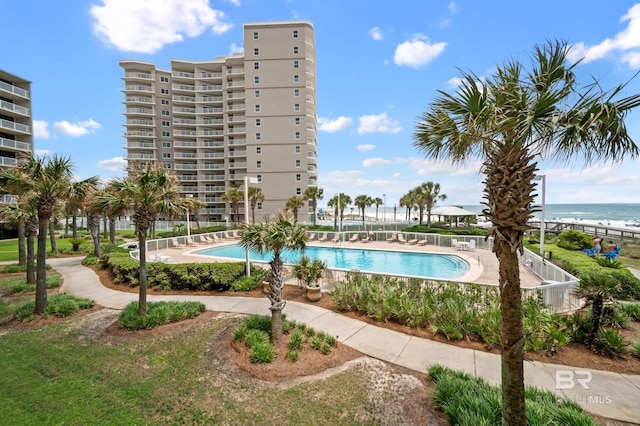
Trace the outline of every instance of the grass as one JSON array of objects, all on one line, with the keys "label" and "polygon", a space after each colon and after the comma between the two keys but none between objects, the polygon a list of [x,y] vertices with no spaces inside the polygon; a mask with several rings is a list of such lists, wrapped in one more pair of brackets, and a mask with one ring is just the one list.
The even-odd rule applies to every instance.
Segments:
[{"label": "grass", "polygon": [[[10,239],[8,240],[0,240],[0,262],[14,261],[18,260],[18,239]],[[60,251],[71,252],[72,250],[72,245],[69,240],[71,239],[69,232],[69,238],[61,238],[57,235],[56,243]],[[81,251],[77,253],[81,255],[82,247],[87,246],[93,247],[90,239],[88,239],[82,244]],[[47,237],[47,253],[49,254],[51,250],[50,239]],[[117,240],[117,244],[125,242],[119,238]],[[34,249],[37,253],[37,242],[36,240]],[[100,242],[105,242],[102,238]],[[102,231],[101,233],[101,239],[102,237]]]},{"label": "grass", "polygon": [[82,328],[69,323],[48,326],[31,331],[0,336],[0,365],[4,366],[0,379],[0,417],[7,426],[33,424],[97,425],[108,419],[110,424],[221,424],[234,425],[257,424],[338,424],[342,425],[375,424],[380,422],[368,417],[371,410],[383,410],[369,403],[370,383],[353,370],[318,381],[290,386],[284,389],[226,378],[225,371],[212,365],[211,347],[217,344],[216,335],[230,325],[233,319],[220,319],[186,331],[156,338],[148,338],[108,345],[82,336]]},{"label": "grass", "polygon": [[[12,294],[32,292],[35,291],[36,284],[26,284],[26,276],[21,276],[19,277],[11,277],[1,280],[0,281],[0,288],[8,288],[11,295]],[[54,273],[48,273],[46,277],[47,287],[49,289],[57,288],[60,286],[61,278],[60,274]]]}]

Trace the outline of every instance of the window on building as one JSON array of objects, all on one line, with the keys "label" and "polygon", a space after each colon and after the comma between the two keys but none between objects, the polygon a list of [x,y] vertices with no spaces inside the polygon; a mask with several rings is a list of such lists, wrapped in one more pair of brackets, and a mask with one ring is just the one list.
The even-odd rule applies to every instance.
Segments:
[{"label": "window on building", "polygon": [[257,182],[262,182],[262,176],[261,174],[257,174],[256,177],[256,179],[259,181]]},{"label": "window on building", "polygon": [[256,104],[255,107],[255,112],[258,113],[261,111],[261,107],[260,104]]},{"label": "window on building", "polygon": [[165,148],[171,148],[171,142],[169,141],[162,141],[162,147]]},{"label": "window on building", "polygon": [[300,145],[296,145],[296,154],[300,154],[302,152],[302,148],[301,150]]},{"label": "window on building", "polygon": [[171,126],[170,125],[170,121],[164,120],[162,120],[161,125],[167,127]]},{"label": "window on building", "polygon": [[262,210],[263,208],[263,203],[261,202],[257,202],[256,206],[258,210]]},{"label": "window on building", "polygon": [[299,62],[298,60],[294,60],[293,63],[293,67],[294,69],[298,69],[299,67]]},{"label": "window on building", "polygon": [[171,163],[163,163],[164,168],[166,169],[170,169],[172,168]]},{"label": "window on building", "polygon": [[261,140],[261,133],[257,132],[255,135],[255,140],[257,141]]},{"label": "window on building", "polygon": [[160,89],[161,94],[169,94],[169,89],[163,88]]},{"label": "window on building", "polygon": [[296,188],[296,195],[300,196],[302,193],[301,188]]},{"label": "window on building", "polygon": [[298,30],[293,30],[293,38],[298,38]]},{"label": "window on building", "polygon": [[170,103],[171,102],[167,99],[161,99],[161,104],[164,105],[169,105]]},{"label": "window on building", "polygon": [[260,90],[255,90],[254,93],[254,97],[256,98],[260,98]]},{"label": "window on building", "polygon": [[259,54],[259,48],[254,48],[254,56],[258,56]]},{"label": "window on building", "polygon": [[300,121],[301,123],[300,117],[295,117],[294,119],[295,125],[300,125]]},{"label": "window on building", "polygon": [[295,105],[294,103],[294,111],[296,111],[296,112],[300,111],[300,104],[296,103]]},{"label": "window on building", "polygon": [[256,84],[260,84],[260,78],[259,76],[255,76],[254,79],[254,83]]},{"label": "window on building", "polygon": [[297,168],[301,167],[301,160],[297,159],[296,161],[295,159],[295,167]]},{"label": "window on building", "polygon": [[293,77],[293,81],[296,83],[300,82],[299,81],[299,75],[294,75]]},{"label": "window on building", "polygon": [[256,168],[261,168],[262,166],[262,162],[261,160],[257,160],[256,163]]},{"label": "window on building", "polygon": [[301,180],[301,174],[296,174],[295,177],[296,182],[300,182]]},{"label": "window on building", "polygon": [[262,151],[260,146],[257,146],[256,149],[256,155],[261,155],[261,153]]},{"label": "window on building", "polygon": [[169,137],[171,136],[170,132],[166,131],[163,131],[162,134],[163,137]]},{"label": "window on building", "polygon": [[293,52],[294,54],[298,54],[299,53],[299,49],[298,46],[294,46],[293,48]]},{"label": "window on building", "polygon": [[259,118],[255,119],[255,126],[261,126],[261,120],[262,119]]},{"label": "window on building", "polygon": [[162,110],[161,113],[161,115],[166,116],[170,116],[170,111],[168,110]]},{"label": "window on building", "polygon": [[299,97],[300,95],[300,90],[298,89],[294,89],[294,97]]},{"label": "window on building", "polygon": [[168,83],[169,82],[169,78],[165,76],[161,76],[160,79],[160,81],[164,83]]},{"label": "window on building", "polygon": [[258,40],[259,38],[259,34],[256,30],[254,33],[253,31],[253,38],[254,40]]},{"label": "window on building", "polygon": [[162,158],[166,158],[167,159],[171,158],[171,153],[165,152],[162,153]]},{"label": "window on building", "polygon": [[298,140],[301,138],[301,133],[298,131],[296,131],[295,134],[295,139]]},{"label": "window on building", "polygon": [[259,70],[260,68],[259,62],[254,62],[254,68],[255,70]]}]

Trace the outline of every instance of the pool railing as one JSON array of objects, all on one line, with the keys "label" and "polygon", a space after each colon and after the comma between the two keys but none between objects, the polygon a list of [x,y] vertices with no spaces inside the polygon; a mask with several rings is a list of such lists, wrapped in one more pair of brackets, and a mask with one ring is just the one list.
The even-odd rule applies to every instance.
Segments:
[{"label": "pool railing", "polygon": [[[584,306],[584,300],[575,296],[575,290],[578,285],[578,279],[545,259],[525,248],[523,255],[519,256],[519,261],[542,280],[542,285],[534,288],[521,288],[523,294],[536,294],[543,298],[545,302],[554,313],[570,312],[579,309]],[[394,234],[402,234],[406,241],[413,239],[426,240],[426,245],[446,247],[452,247],[452,239],[465,242],[474,241],[477,249],[492,249],[493,239],[480,236],[466,235],[445,235],[430,233],[421,233],[386,231],[372,231],[376,241],[385,241]],[[175,248],[195,247],[210,243],[205,242],[201,238],[205,236],[209,238],[218,238],[218,242],[237,242],[239,238],[233,238],[231,234],[239,231],[219,231],[203,234],[196,234],[151,240],[147,240],[147,254]],[[317,243],[324,233],[328,239],[320,244],[340,244],[347,243],[353,234],[357,234],[360,242],[368,233],[364,231],[329,232],[317,231],[311,231],[307,234],[316,234],[313,242]],[[327,268],[333,278],[331,283],[326,283],[325,290],[332,288],[334,283],[344,279],[345,275],[354,270],[335,268]],[[368,272],[362,272],[368,275],[383,275],[392,276],[402,280],[421,278],[408,275]],[[130,250],[130,255],[134,260],[139,260],[139,250]],[[251,261],[257,266],[268,267],[268,262]],[[453,280],[440,280],[454,282],[461,286],[477,283],[460,282]],[[482,285],[498,287],[498,284],[489,284],[483,283]],[[401,246],[406,245],[395,242],[390,244]],[[337,243],[331,242],[337,236]],[[163,255],[171,255],[169,251]]]}]

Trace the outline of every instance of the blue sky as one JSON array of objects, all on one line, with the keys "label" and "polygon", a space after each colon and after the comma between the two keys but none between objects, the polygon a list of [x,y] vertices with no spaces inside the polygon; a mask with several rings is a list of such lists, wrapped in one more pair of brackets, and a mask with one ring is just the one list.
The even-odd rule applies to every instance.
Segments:
[{"label": "blue sky", "polygon": [[[154,62],[159,68],[170,69],[170,59],[203,60],[240,51],[243,42],[242,25],[246,22],[299,19],[311,21],[315,28],[317,61],[319,184],[325,191],[325,200],[338,192],[384,198],[391,207],[403,194],[424,181],[438,182],[448,199],[445,204],[470,205],[482,202],[482,181],[477,160],[459,167],[424,159],[411,144],[416,118],[426,109],[438,90],[454,91],[459,68],[487,76],[497,65],[514,58],[526,62],[533,45],[552,39],[564,39],[573,46],[574,57],[586,57],[577,69],[580,82],[589,83],[595,78],[606,90],[631,79],[640,69],[640,4],[632,1],[540,0],[535,2],[458,0],[454,1],[401,0],[395,3],[372,0],[91,0],[2,0],[3,42],[0,68],[33,82],[32,93],[36,153],[70,155],[78,178],[123,176],[123,73],[117,62],[125,58]],[[539,162],[540,173],[547,175],[547,203],[640,203],[640,160],[629,160],[617,165],[603,163],[592,165]],[[634,140],[640,145],[640,110],[631,114],[626,122]],[[629,83],[623,94],[640,93],[640,75]]]}]

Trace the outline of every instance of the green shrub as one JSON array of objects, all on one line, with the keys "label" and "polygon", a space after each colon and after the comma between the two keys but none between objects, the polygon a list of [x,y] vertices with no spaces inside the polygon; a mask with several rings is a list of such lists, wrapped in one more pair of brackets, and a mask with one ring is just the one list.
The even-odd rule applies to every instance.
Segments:
[{"label": "green shrub", "polygon": [[[22,265],[16,264],[8,264],[10,265],[6,265],[4,269],[5,273],[26,273],[27,269],[27,265],[26,264]],[[51,266],[47,264],[45,267],[47,270],[51,269]],[[34,268],[37,268],[37,263],[34,263]]]},{"label": "green shrub", "polygon": [[564,231],[557,236],[557,245],[562,248],[569,250],[579,250],[588,249],[593,246],[593,237],[590,235],[579,231],[573,230]]},{"label": "green shrub", "polygon": [[296,329],[297,324],[296,323],[295,321],[283,320],[283,333],[288,334],[293,330]]},{"label": "green shrub", "polygon": [[234,331],[233,336],[233,340],[236,341],[244,341],[246,337],[247,329],[246,327],[243,323],[241,326],[237,327]]},{"label": "green shrub", "polygon": [[245,343],[247,347],[252,348],[260,343],[268,343],[269,337],[267,333],[263,331],[255,329],[248,329],[248,330],[245,336]]},{"label": "green shrub", "polygon": [[272,326],[270,317],[265,315],[251,315],[244,320],[244,323],[248,330],[260,330],[268,334],[270,334]]},{"label": "green shrub", "polygon": [[230,289],[232,291],[250,291],[262,285],[262,279],[258,277],[252,276],[241,276],[232,283]]},{"label": "green shrub", "polygon": [[619,306],[620,308],[631,320],[636,321],[640,321],[640,303],[620,303]]},{"label": "green shrub", "polygon": [[605,257],[596,257],[596,262],[601,266],[607,268],[615,269],[619,269],[623,268],[623,266],[621,262],[617,260],[613,259],[609,259]]},{"label": "green shrub", "polygon": [[[94,304],[93,300],[75,297],[64,293],[60,293],[48,297],[47,304],[44,315],[45,316],[52,314],[59,317],[64,317],[72,315],[78,311],[78,310],[91,308]],[[17,308],[14,313],[15,317],[22,320],[28,320],[34,318],[35,301],[30,301]]]},{"label": "green shrub", "polygon": [[299,353],[297,351],[293,350],[288,350],[285,355],[285,358],[292,362],[296,362],[297,361],[299,357]]},{"label": "green shrub", "polygon": [[326,355],[330,353],[331,352],[331,348],[332,346],[326,341],[324,341],[321,346],[320,348],[320,352],[324,355]]},{"label": "green shrub", "polygon": [[89,254],[82,260],[82,264],[86,266],[93,266],[98,264],[99,260],[100,259],[96,256],[92,254]]},{"label": "green shrub", "polygon": [[319,335],[315,335],[317,336],[314,336],[311,343],[313,348],[317,350],[320,350],[321,346],[322,346],[323,340]]},{"label": "green shrub", "polygon": [[205,305],[199,302],[165,302],[147,302],[147,312],[146,316],[142,317],[138,314],[138,302],[132,302],[124,308],[119,317],[119,323],[121,328],[133,330],[147,328],[151,328],[168,323],[193,318],[206,310]]},{"label": "green shrub", "polygon": [[336,346],[337,344],[337,338],[333,336],[327,335],[325,341],[331,346]]},{"label": "green shrub", "polygon": [[17,308],[14,313],[15,317],[22,320],[26,320],[32,318],[34,315],[35,305],[35,301],[29,301]]},{"label": "green shrub", "polygon": [[272,362],[275,357],[275,349],[270,343],[266,342],[259,342],[252,346],[250,353],[250,358],[251,362],[256,363],[268,363]]},{"label": "green shrub", "polygon": [[294,351],[302,349],[306,341],[306,337],[305,336],[300,330],[297,330],[290,334],[290,339],[288,345],[289,349]]},{"label": "green shrub", "polygon": [[633,342],[633,355],[636,357],[640,358],[640,337]]},{"label": "green shrub", "polygon": [[601,328],[598,331],[596,339],[592,342],[592,348],[596,353],[614,358],[618,358],[627,352],[626,343],[623,336],[618,330]]}]

